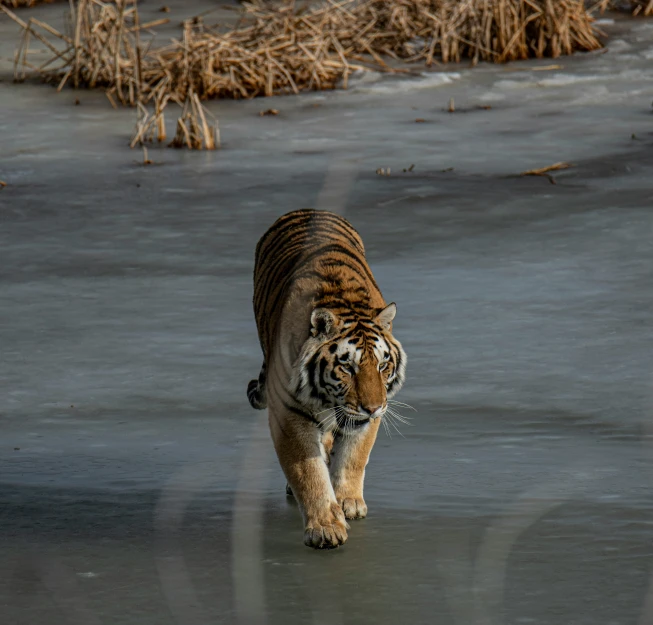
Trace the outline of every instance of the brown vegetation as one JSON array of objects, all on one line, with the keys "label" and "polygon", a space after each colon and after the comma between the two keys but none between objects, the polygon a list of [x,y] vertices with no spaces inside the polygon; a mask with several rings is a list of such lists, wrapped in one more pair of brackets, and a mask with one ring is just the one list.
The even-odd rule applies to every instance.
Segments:
[{"label": "brown vegetation", "polygon": [[630,11],[635,16],[639,15],[646,16],[653,16],[653,0],[599,0],[597,7],[598,7],[601,12],[608,10],[616,10],[624,8]]},{"label": "brown vegetation", "polygon": [[[220,146],[217,126],[199,100],[209,98],[243,98],[347,87],[350,75],[359,69],[402,73],[398,62],[425,63],[472,61],[504,62],[529,58],[553,57],[602,47],[582,0],[328,0],[316,6],[301,6],[290,0],[274,7],[259,0],[244,4],[238,27],[227,30],[205,27],[199,18],[185,21],[181,38],[163,46],[154,46],[151,28],[169,22],[166,18],[147,23],[140,22],[136,0],[80,0],[71,6],[70,22],[66,35],[34,17],[26,21],[0,5],[1,10],[23,27],[23,36],[15,57],[15,79],[24,80],[31,72],[58,86],[104,88],[111,103],[138,106],[138,120],[131,147],[165,137],[164,109],[170,100],[184,107],[171,146],[213,150]],[[30,42],[36,39],[53,54],[38,66],[30,58]],[[16,5],[24,0],[4,0]],[[153,114],[147,108],[148,103],[154,106]]]},{"label": "brown vegetation", "polygon": [[[117,0],[111,3],[94,0],[79,0],[68,36],[33,18],[26,22],[9,12],[23,27],[24,38],[16,57],[16,78],[23,79],[29,69],[61,87],[71,82],[73,86],[102,87],[123,104],[135,105],[137,101],[149,101],[164,83],[167,95],[181,104],[191,91],[201,98],[241,98],[345,87],[351,74],[357,70],[403,71],[389,66],[390,59],[431,64],[438,61],[457,62],[461,60],[503,62],[534,57],[553,57],[601,47],[582,0],[360,0],[329,1],[307,9],[289,1],[275,7],[258,1],[245,4],[239,27],[223,32],[189,19],[184,25],[182,37],[161,48],[141,40],[143,31],[162,21],[141,25],[135,0]],[[38,67],[30,62],[27,50],[30,37],[36,37],[49,47],[54,56]],[[51,43],[59,39],[59,48]]]},{"label": "brown vegetation", "polygon": [[21,8],[25,7],[27,8],[32,7],[38,4],[50,3],[55,0],[0,0],[0,5],[4,4],[5,5],[14,8]]}]

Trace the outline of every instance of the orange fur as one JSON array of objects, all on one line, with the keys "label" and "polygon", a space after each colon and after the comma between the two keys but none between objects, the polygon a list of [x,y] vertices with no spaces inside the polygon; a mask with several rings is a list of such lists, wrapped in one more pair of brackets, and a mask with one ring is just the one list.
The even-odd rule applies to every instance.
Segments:
[{"label": "orange fur", "polygon": [[306,544],[317,548],[336,547],[346,541],[348,526],[345,519],[363,518],[367,513],[363,492],[365,468],[390,396],[398,391],[403,382],[406,358],[400,344],[392,335],[392,322],[396,309],[394,304],[386,305],[365,258],[363,243],[353,227],[342,217],[325,211],[301,210],[284,215],[265,233],[257,245],[254,278],[254,309],[264,361],[258,380],[252,380],[248,387],[248,396],[253,408],[268,408],[271,433],[279,461],[304,518]]}]

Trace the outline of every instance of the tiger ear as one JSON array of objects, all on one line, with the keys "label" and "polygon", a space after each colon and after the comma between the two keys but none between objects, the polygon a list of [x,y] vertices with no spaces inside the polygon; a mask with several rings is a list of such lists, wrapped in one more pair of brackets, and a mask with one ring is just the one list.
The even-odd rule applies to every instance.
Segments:
[{"label": "tiger ear", "polygon": [[315,308],[311,315],[311,333],[313,337],[322,336],[329,336],[334,332],[337,322],[336,316],[330,310],[323,308]]},{"label": "tiger ear", "polygon": [[375,323],[376,323],[386,330],[390,330],[392,326],[392,322],[395,317],[397,309],[395,302],[391,303],[379,312],[375,319]]}]

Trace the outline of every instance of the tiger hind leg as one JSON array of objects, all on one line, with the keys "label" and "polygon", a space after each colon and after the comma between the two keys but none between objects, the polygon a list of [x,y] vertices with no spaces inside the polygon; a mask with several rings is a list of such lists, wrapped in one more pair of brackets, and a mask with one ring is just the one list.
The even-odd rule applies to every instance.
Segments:
[{"label": "tiger hind leg", "polygon": [[250,404],[253,408],[261,410],[267,408],[266,376],[266,372],[265,361],[261,368],[258,379],[251,380],[248,385],[247,390],[247,394]]}]

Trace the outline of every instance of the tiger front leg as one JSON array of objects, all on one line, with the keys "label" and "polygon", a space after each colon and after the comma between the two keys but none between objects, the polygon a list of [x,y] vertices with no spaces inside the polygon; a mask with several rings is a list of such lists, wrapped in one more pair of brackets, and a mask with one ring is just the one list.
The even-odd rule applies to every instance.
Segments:
[{"label": "tiger front leg", "polygon": [[367,516],[368,509],[363,496],[365,469],[379,429],[380,417],[373,420],[360,431],[349,432],[338,436],[334,444],[330,467],[331,479],[336,498],[340,505],[347,519],[361,519]]},{"label": "tiger front leg", "polygon": [[270,409],[270,426],[276,453],[293,495],[297,501],[303,517],[305,529],[304,536],[304,544],[316,548],[333,548],[345,543],[348,537],[345,516],[333,490],[325,457],[325,451],[320,430],[311,422],[300,416],[284,413],[280,414]]}]

